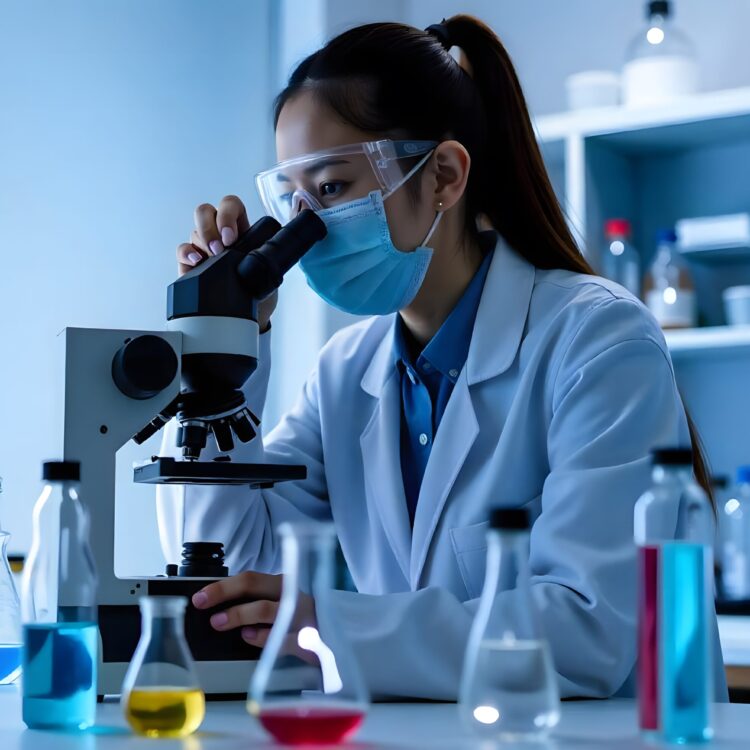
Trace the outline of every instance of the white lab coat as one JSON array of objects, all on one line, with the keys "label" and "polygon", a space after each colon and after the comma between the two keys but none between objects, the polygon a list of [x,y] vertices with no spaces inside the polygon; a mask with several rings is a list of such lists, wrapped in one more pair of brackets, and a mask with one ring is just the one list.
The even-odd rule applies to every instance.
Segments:
[{"label": "white lab coat", "polygon": [[[166,559],[177,562],[182,541],[205,540],[225,543],[230,570],[280,571],[280,547],[274,531],[280,522],[305,518],[332,519],[358,592],[335,592],[336,605],[374,695],[456,699],[466,639],[483,584],[488,512],[494,506],[526,506],[535,518],[529,547],[532,589],[551,648],[563,696],[633,695],[636,651],[636,572],[633,527],[633,505],[650,480],[650,450],[653,446],[690,444],[687,423],[662,331],[641,303],[622,288],[603,279],[562,270],[539,270],[498,239],[479,307],[467,359],[440,423],[421,488],[412,532],[410,527],[400,468],[400,386],[392,355],[394,316],[372,318],[337,333],[324,348],[295,406],[267,437],[235,450],[235,460],[304,463],[309,471],[306,481],[253,492],[245,487],[159,487],[157,508]],[[244,389],[253,412],[262,411],[270,370],[270,333],[262,336],[260,365]],[[727,698],[715,625],[716,698]],[[175,455],[173,425],[165,434],[164,453]]]}]

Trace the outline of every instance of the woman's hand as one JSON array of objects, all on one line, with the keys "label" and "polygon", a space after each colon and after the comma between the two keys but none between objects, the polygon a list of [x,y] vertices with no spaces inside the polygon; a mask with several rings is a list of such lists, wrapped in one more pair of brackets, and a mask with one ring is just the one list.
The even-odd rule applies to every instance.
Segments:
[{"label": "woman's hand", "polygon": [[[191,234],[189,242],[180,244],[177,248],[178,271],[180,276],[191,270],[205,259],[223,252],[225,248],[233,244],[250,226],[245,206],[237,196],[230,195],[224,197],[217,208],[207,203],[199,205],[195,210],[194,216],[195,228]],[[258,322],[262,333],[268,329],[271,316],[277,304],[278,295],[276,291],[258,305]]]},{"label": "woman's hand", "polygon": [[[246,598],[257,599],[255,601],[230,607],[211,616],[210,622],[213,628],[219,631],[225,631],[240,628],[242,638],[249,644],[260,647],[264,646],[270,632],[270,627],[275,621],[278,612],[281,593],[282,576],[251,572],[245,572],[210,584],[193,595],[192,602],[197,609],[207,609],[228,601]],[[316,627],[315,608],[313,598],[301,592],[298,596],[298,602],[285,649],[286,653],[295,653],[303,658],[309,658],[309,652],[302,654],[298,646],[296,635],[301,628],[308,626]]]}]

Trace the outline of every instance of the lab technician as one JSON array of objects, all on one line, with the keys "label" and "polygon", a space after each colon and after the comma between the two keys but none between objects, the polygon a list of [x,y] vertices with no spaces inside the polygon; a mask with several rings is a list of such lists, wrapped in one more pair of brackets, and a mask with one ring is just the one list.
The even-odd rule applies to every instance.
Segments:
[{"label": "lab technician", "polygon": [[[575,245],[543,165],[519,82],[508,54],[492,30],[475,18],[459,14],[425,31],[396,23],[376,23],[348,30],[300,63],[274,105],[278,164],[256,178],[266,212],[284,223],[305,207],[318,211],[329,232],[300,262],[311,288],[336,308],[370,317],[336,334],[324,348],[295,405],[268,436],[236,450],[238,460],[305,464],[307,480],[258,491],[242,487],[160,487],[157,510],[167,559],[178,561],[181,541],[208,540],[225,543],[232,577],[195,595],[198,608],[245,596],[261,599],[211,616],[217,630],[240,629],[247,644],[264,645],[280,593],[278,523],[306,519],[333,520],[357,592],[335,592],[336,607],[375,695],[455,699],[464,650],[484,577],[488,512],[495,506],[525,506],[534,519],[530,543],[531,586],[551,648],[563,696],[633,695],[636,654],[636,558],[632,535],[634,502],[649,483],[651,448],[693,443],[696,477],[706,484],[706,468],[679,395],[663,333],[643,305],[620,286],[596,276]],[[182,272],[232,243],[249,225],[244,205],[232,196],[196,209],[196,228],[177,254]],[[245,388],[251,410],[261,414],[269,377],[272,297],[260,306],[261,362]],[[716,696],[725,694],[719,654],[716,667]],[[164,451],[174,451],[174,432],[166,433]],[[460,64],[447,50],[460,48]]]}]

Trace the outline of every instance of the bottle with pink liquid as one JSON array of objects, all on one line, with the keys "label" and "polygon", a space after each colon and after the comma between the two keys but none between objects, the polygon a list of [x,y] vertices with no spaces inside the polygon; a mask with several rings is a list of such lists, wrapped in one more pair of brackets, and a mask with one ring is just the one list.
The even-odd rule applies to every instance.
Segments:
[{"label": "bottle with pink liquid", "polygon": [[282,594],[277,616],[251,680],[247,705],[248,710],[278,742],[289,745],[332,744],[343,742],[354,735],[365,718],[369,705],[369,695],[352,648],[341,628],[330,600],[333,587],[336,534],[332,524],[311,522],[283,523],[278,528],[282,546]]},{"label": "bottle with pink liquid", "polygon": [[653,453],[652,486],[637,501],[634,517],[635,542],[638,548],[639,602],[638,645],[638,702],[641,733],[649,739],[680,743],[708,741],[712,735],[710,708],[712,697],[711,623],[714,617],[712,544],[714,530],[713,515],[708,497],[693,477],[691,449],[657,449]]}]

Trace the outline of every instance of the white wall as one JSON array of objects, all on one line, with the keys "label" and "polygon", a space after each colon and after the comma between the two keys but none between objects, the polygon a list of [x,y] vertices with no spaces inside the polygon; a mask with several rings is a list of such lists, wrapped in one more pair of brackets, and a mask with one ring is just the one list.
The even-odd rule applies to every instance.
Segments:
[{"label": "white wall", "polygon": [[[252,175],[272,160],[270,101],[275,82],[272,75],[272,0],[137,0],[102,2],[98,0],[1,0],[0,11],[0,221],[2,228],[2,263],[0,270],[0,471],[6,492],[0,497],[0,524],[13,534],[12,549],[26,550],[30,537],[30,508],[39,491],[40,461],[55,455],[60,436],[53,434],[52,420],[59,383],[55,379],[55,336],[65,326],[162,328],[165,320],[166,288],[176,275],[174,253],[177,243],[188,239],[194,206],[234,191],[247,199],[253,216],[259,213]],[[148,568],[161,563],[153,521],[153,493],[136,493],[127,472],[118,474],[119,498],[128,504],[123,532],[133,562]]]}]

